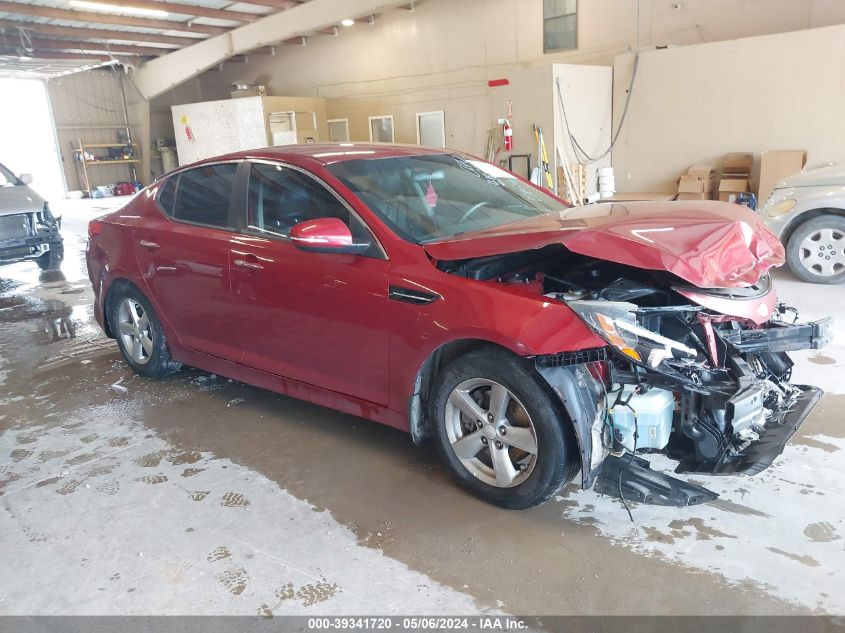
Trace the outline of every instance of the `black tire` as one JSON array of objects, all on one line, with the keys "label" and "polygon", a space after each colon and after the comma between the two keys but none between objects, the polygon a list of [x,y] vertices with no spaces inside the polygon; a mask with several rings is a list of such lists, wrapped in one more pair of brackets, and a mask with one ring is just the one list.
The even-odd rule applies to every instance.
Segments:
[{"label": "black tire", "polygon": [[[110,294],[109,303],[109,327],[116,338],[121,352],[128,365],[138,374],[150,378],[159,378],[178,371],[181,367],[181,363],[172,360],[165,336],[158,318],[150,303],[141,291],[131,284],[122,284]],[[149,319],[149,332],[152,343],[152,350],[145,363],[137,362],[132,356],[120,332],[120,318],[119,314],[121,303],[128,299],[133,300],[143,308],[143,314]]]},{"label": "black tire", "polygon": [[[580,462],[575,449],[575,439],[568,420],[557,397],[529,364],[504,350],[490,347],[472,351],[456,359],[436,378],[432,393],[430,416],[433,437],[439,453],[460,485],[476,496],[497,506],[509,509],[527,509],[543,503],[574,478],[580,469]],[[533,468],[524,480],[511,487],[500,487],[484,482],[464,466],[452,447],[447,430],[447,403],[453,390],[464,382],[476,378],[494,381],[511,392],[529,415],[536,435],[537,451]],[[483,451],[494,450],[491,443]]]},{"label": "black tire", "polygon": [[40,269],[46,271],[50,271],[59,269],[63,260],[64,254],[63,243],[52,243],[48,251],[40,256],[35,260]]},{"label": "black tire", "polygon": [[[836,284],[845,282],[845,267],[831,275],[822,275],[820,268],[814,269],[812,265],[807,266],[801,259],[803,249],[802,244],[809,237],[825,229],[831,229],[835,238],[835,243],[828,249],[830,254],[825,257],[837,258],[841,261],[845,260],[845,218],[832,215],[823,215],[807,221],[800,225],[790,237],[787,247],[787,262],[790,269],[799,279],[812,283],[821,284]],[[826,262],[820,258],[819,263]],[[826,260],[827,264],[832,260]]]}]

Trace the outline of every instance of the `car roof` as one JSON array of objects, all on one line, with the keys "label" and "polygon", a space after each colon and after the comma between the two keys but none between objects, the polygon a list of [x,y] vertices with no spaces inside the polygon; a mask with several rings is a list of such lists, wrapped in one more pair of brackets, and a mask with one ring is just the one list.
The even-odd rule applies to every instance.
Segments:
[{"label": "car roof", "polygon": [[243,151],[207,159],[198,162],[197,164],[214,161],[253,158],[269,160],[283,160],[294,157],[302,157],[309,158],[324,164],[329,164],[357,159],[372,159],[391,158],[407,156],[430,155],[447,153],[451,151],[443,148],[431,148],[412,145],[381,143],[315,143],[279,146]]}]

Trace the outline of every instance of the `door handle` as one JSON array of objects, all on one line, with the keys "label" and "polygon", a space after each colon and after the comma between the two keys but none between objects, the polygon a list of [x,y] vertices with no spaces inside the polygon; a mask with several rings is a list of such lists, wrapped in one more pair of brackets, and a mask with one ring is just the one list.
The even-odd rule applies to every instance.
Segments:
[{"label": "door handle", "polygon": [[138,241],[139,245],[146,249],[151,251],[160,248],[160,246],[158,243],[142,239]]},{"label": "door handle", "polygon": [[243,268],[251,270],[263,270],[264,266],[259,263],[253,262],[238,258],[233,261],[233,265]]}]

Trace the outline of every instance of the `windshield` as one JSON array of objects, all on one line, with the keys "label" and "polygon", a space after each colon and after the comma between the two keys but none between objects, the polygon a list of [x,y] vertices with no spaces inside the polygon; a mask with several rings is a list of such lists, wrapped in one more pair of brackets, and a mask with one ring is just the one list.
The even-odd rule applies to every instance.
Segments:
[{"label": "windshield", "polygon": [[16,176],[4,166],[5,165],[0,164],[0,187],[12,187],[18,185],[18,180]]},{"label": "windshield", "polygon": [[485,162],[455,154],[439,154],[364,160],[356,159],[330,165],[329,170],[358,196],[361,200],[402,238],[415,243],[423,243],[499,226],[534,216],[563,211],[568,208],[563,203],[518,179],[508,172]]}]

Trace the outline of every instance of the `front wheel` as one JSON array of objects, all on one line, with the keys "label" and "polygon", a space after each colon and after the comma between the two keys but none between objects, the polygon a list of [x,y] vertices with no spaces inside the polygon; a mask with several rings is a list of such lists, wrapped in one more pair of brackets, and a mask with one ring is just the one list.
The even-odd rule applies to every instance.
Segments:
[{"label": "front wheel", "polygon": [[790,269],[798,277],[807,282],[823,284],[835,284],[845,281],[845,218],[832,215],[823,215],[807,221],[800,225],[790,238],[787,247],[787,261]]},{"label": "front wheel", "polygon": [[146,297],[133,286],[126,285],[116,290],[110,302],[109,324],[116,338],[121,352],[125,360],[137,374],[148,377],[161,377],[181,369],[181,364],[171,359],[165,336],[158,318]]},{"label": "front wheel", "polygon": [[64,254],[63,243],[53,243],[49,245],[49,250],[38,257],[35,260],[40,269],[46,271],[51,271],[59,269],[63,260]]},{"label": "front wheel", "polygon": [[551,390],[542,383],[542,379],[519,359],[504,351],[491,348],[473,351],[453,361],[440,376],[434,390],[431,415],[434,435],[439,452],[457,480],[464,488],[486,501],[507,509],[526,509],[543,503],[574,477],[581,465],[575,455],[572,436],[560,406]]}]

